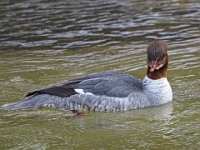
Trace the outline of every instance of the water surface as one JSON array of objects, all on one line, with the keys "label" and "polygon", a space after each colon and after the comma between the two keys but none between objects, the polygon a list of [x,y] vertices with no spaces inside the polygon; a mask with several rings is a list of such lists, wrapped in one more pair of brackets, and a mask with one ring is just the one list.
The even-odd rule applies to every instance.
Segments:
[{"label": "water surface", "polygon": [[123,112],[109,113],[87,112],[84,117],[76,119],[64,119],[72,113],[59,110],[46,108],[29,110],[11,111],[0,110],[0,149],[89,149],[192,149],[199,149],[200,145],[200,79],[200,4],[198,0],[186,1],[179,0],[173,1],[146,1],[126,0],[122,2],[117,0],[103,1],[105,0],[92,1],[82,0],[66,1],[62,0],[58,2],[41,0],[34,1],[26,0],[9,1],[1,0],[0,6],[0,105],[24,99],[24,94],[34,89],[61,82],[90,73],[107,70],[114,70],[126,72],[142,80],[146,72],[146,51],[147,43],[155,39],[161,39],[168,43],[168,52],[170,59],[168,73],[168,79],[173,89],[174,97],[173,102],[157,107]]}]

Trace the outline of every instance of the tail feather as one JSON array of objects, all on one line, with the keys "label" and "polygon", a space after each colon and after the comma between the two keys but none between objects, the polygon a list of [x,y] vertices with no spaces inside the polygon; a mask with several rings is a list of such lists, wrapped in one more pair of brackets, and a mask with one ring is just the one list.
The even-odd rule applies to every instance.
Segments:
[{"label": "tail feather", "polygon": [[40,95],[36,95],[27,99],[17,102],[6,104],[3,105],[2,108],[8,110],[12,110],[25,109],[32,108],[47,107],[51,107],[63,109],[68,109],[64,107],[68,106],[65,103],[67,102],[67,98],[63,98],[56,96],[45,94],[38,94]]}]

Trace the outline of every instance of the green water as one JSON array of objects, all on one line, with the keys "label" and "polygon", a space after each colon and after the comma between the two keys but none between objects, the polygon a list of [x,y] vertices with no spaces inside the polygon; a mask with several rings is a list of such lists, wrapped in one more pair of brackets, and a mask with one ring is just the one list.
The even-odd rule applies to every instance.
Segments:
[{"label": "green water", "polygon": [[61,1],[57,2],[40,0],[34,1],[21,1],[14,2],[0,1],[0,8],[0,86],[0,105],[24,99],[24,95],[31,90],[62,82],[80,76],[95,72],[107,70],[116,70],[128,73],[142,80],[146,73],[146,49],[148,42],[157,39],[162,39],[167,42],[169,58],[168,79],[172,87],[174,97],[172,102],[159,107],[123,112],[109,113],[87,112],[84,117],[73,119],[65,119],[72,113],[54,109],[45,108],[39,109],[12,111],[0,110],[0,149],[4,150],[31,149],[65,149],[69,150],[80,149],[110,150],[115,149],[167,149],[189,149],[194,150],[200,148],[200,78],[200,25],[200,3],[196,0],[190,2],[184,1],[147,1],[143,2],[126,0],[122,2],[118,1]]}]

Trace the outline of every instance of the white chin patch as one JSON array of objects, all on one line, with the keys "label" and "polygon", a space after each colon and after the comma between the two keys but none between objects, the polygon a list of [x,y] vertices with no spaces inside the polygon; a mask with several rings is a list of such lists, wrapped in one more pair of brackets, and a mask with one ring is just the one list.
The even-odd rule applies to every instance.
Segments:
[{"label": "white chin patch", "polygon": [[74,89],[77,93],[82,94],[94,95],[92,93],[88,92],[84,92],[83,89]]},{"label": "white chin patch", "polygon": [[163,64],[161,64],[155,69],[157,70],[161,68],[162,66],[163,68]]}]

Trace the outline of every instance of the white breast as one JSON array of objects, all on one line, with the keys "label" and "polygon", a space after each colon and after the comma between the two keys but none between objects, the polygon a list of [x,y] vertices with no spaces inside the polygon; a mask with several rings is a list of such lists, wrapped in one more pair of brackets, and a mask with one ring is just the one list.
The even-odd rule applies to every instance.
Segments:
[{"label": "white breast", "polygon": [[170,85],[167,79],[168,78],[162,78],[157,80],[153,80],[149,78],[146,75],[144,79],[143,78],[143,83],[144,91],[146,94],[148,98],[148,99],[152,100],[155,104],[156,105],[160,105],[166,103],[170,101],[172,101],[173,97],[172,90]]}]

